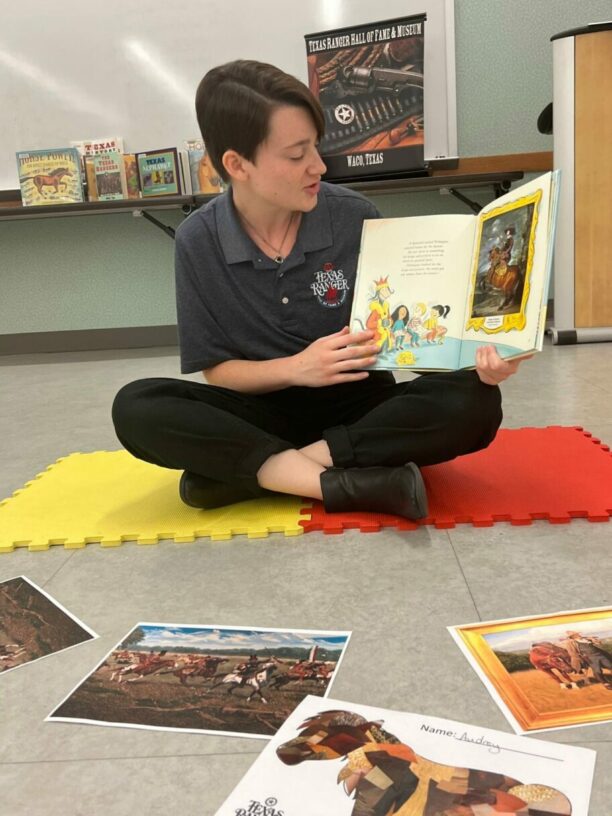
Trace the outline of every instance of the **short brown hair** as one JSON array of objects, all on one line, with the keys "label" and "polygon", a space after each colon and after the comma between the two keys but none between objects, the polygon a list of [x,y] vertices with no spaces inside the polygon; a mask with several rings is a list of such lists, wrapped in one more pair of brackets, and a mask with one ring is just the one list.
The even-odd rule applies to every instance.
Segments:
[{"label": "short brown hair", "polygon": [[227,182],[229,178],[221,160],[227,150],[234,150],[249,161],[253,161],[257,150],[268,135],[270,116],[275,109],[282,105],[302,106],[311,116],[320,141],[323,137],[325,128],[324,116],[320,104],[308,87],[296,78],[269,64],[250,60],[237,60],[211,69],[200,82],[196,94],[196,113],[200,129],[211,161],[218,174]]}]

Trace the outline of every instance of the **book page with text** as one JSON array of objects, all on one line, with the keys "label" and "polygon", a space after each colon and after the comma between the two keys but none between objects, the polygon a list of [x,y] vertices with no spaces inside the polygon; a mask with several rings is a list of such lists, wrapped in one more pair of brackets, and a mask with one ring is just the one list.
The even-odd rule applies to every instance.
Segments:
[{"label": "book page with text", "polygon": [[375,332],[374,340],[381,350],[374,369],[452,370],[458,367],[460,347],[476,219],[471,215],[436,215],[429,216],[367,220],[364,225],[351,318],[351,330],[371,329]]}]

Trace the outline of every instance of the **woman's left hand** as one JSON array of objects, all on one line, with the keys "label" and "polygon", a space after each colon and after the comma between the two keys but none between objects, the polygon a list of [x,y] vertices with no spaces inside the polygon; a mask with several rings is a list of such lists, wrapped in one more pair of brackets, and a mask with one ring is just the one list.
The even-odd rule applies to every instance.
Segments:
[{"label": "woman's left hand", "polygon": [[516,372],[522,360],[530,359],[533,355],[516,360],[508,361],[501,358],[493,345],[479,347],[476,352],[476,371],[481,381],[488,385],[497,385],[505,380]]}]

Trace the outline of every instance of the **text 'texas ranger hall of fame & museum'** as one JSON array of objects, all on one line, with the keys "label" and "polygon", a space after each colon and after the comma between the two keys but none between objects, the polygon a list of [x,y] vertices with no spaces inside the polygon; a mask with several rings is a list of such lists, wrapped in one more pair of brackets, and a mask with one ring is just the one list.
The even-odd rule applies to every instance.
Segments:
[{"label": "text 'texas ranger hall of fame & museum'", "polygon": [[309,87],[321,103],[325,114],[326,134],[320,145],[320,152],[327,166],[326,179],[392,175],[424,169],[423,92],[424,15],[420,15],[306,36]]}]

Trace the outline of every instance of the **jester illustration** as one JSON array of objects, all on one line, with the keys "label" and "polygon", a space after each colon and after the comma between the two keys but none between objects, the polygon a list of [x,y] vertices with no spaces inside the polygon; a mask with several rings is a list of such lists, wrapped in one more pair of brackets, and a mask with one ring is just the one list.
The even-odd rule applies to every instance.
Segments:
[{"label": "jester illustration", "polygon": [[374,281],[375,291],[369,305],[370,313],[366,322],[366,328],[374,332],[373,342],[378,346],[382,353],[393,348],[393,342],[392,323],[389,304],[388,300],[393,292],[390,287],[387,277]]},{"label": "jester illustration", "polygon": [[307,760],[325,760],[344,759],[345,763],[338,775],[338,782],[343,784],[347,795],[355,798],[351,816],[467,816],[571,816],[572,808],[566,796],[558,790],[542,784],[525,784],[498,772],[442,765],[417,755],[412,749],[382,727],[382,722],[370,721],[350,711],[330,710],[308,718],[300,727],[300,735],[280,746],[275,753],[285,765],[296,766]]}]

